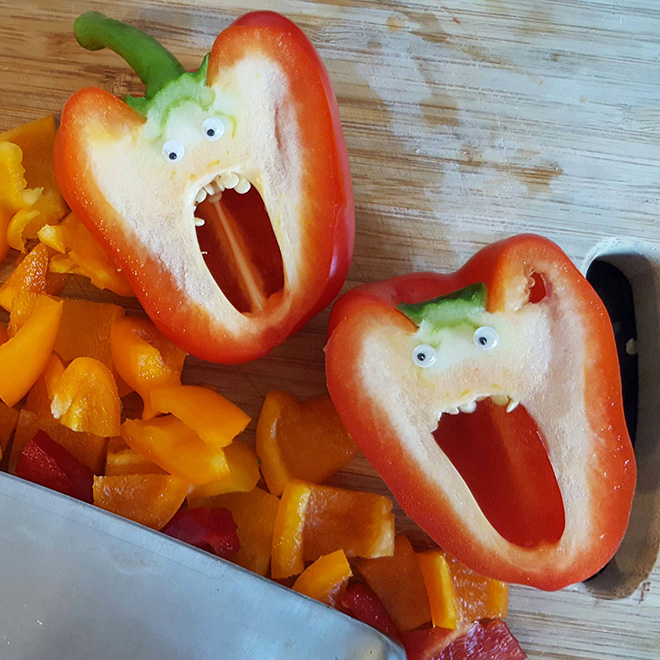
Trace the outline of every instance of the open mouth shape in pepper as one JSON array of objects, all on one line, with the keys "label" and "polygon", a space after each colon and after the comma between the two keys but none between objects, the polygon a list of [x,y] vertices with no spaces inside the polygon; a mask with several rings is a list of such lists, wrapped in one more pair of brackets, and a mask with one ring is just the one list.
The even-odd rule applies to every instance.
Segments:
[{"label": "open mouth shape in pepper", "polygon": [[536,236],[519,236],[486,247],[453,275],[426,273],[408,275],[356,288],[343,296],[332,310],[326,365],[328,389],[348,430],[407,512],[445,550],[476,571],[503,581],[525,583],[544,589],[556,589],[592,576],[613,556],[626,531],[635,485],[635,461],[624,418],[616,348],[607,312],[592,288],[557,245]]},{"label": "open mouth shape in pepper", "polygon": [[336,103],[325,67],[304,34],[288,20],[269,11],[245,15],[220,34],[199,70],[188,74],[179,61],[153,38],[130,26],[92,11],[79,17],[73,29],[79,42],[91,51],[109,47],[127,60],[145,84],[145,96],[119,99],[99,88],[84,88],[72,96],[63,110],[55,151],[57,178],[68,204],[101,242],[128,279],[145,310],[163,333],[185,350],[206,360],[229,363],[247,361],[267,353],[331,301],[345,280],[353,248],[353,204],[347,156]]}]

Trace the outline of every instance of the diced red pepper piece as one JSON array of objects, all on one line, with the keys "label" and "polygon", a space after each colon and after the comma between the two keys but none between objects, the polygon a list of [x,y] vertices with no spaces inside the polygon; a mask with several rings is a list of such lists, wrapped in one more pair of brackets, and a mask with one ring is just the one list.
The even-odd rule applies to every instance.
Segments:
[{"label": "diced red pepper piece", "polygon": [[397,641],[401,640],[400,634],[392,619],[382,603],[370,587],[362,582],[355,582],[349,584],[345,591],[341,600],[341,605],[355,618],[373,627]]},{"label": "diced red pepper piece", "polygon": [[222,508],[201,507],[197,508],[179,510],[170,521],[162,530],[163,533],[220,557],[227,558],[233,555],[239,551],[240,545],[237,533],[237,527],[229,510]]},{"label": "diced red pepper piece", "polygon": [[73,456],[60,445],[53,440],[43,431],[39,431],[35,437],[25,445],[18,459],[15,470],[16,475],[27,480],[87,502],[91,503],[93,499],[92,490],[94,474],[92,470]]},{"label": "diced red pepper piece", "polygon": [[408,660],[524,660],[527,656],[503,620],[486,620],[472,624],[467,630],[459,628],[454,631],[438,628],[412,631],[403,635]]},{"label": "diced red pepper piece", "polygon": [[355,564],[357,570],[377,595],[391,616],[397,627],[402,632],[412,630],[430,621],[431,615],[428,599],[422,575],[413,549],[407,537],[401,533],[394,539],[394,556],[371,559],[360,559]]}]

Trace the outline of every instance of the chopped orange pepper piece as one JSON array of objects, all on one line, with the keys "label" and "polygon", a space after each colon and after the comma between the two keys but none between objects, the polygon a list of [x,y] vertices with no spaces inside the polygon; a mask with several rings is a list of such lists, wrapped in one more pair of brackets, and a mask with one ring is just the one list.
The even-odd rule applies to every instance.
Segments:
[{"label": "chopped orange pepper piece", "polygon": [[42,193],[32,206],[35,210],[39,211],[38,221],[28,227],[27,238],[36,238],[36,230],[43,225],[58,221],[68,212],[68,208],[61,194],[55,176],[52,156],[56,131],[55,118],[51,115],[20,126],[0,134],[0,141],[6,141],[17,145],[22,150],[22,164],[25,170],[25,177],[30,188],[42,188]]},{"label": "chopped orange pepper piece", "polygon": [[155,413],[170,413],[182,421],[191,429],[205,442],[214,447],[224,447],[230,444],[235,436],[245,429],[251,418],[237,406],[221,395],[210,389],[204,387],[175,385],[171,386],[160,387],[151,391],[151,407]]},{"label": "chopped orange pepper piece", "polygon": [[125,317],[114,321],[111,328],[111,351],[114,366],[121,378],[140,395],[144,402],[143,419],[152,418],[154,414],[151,404],[151,393],[155,388],[181,384],[180,379],[186,354],[163,336],[148,319]]},{"label": "chopped orange pepper piece", "polygon": [[105,476],[112,476],[130,474],[163,474],[165,471],[154,463],[129,447],[121,437],[109,438],[105,469]]},{"label": "chopped orange pepper piece", "polygon": [[26,408],[32,412],[42,417],[52,417],[51,409],[52,401],[56,387],[64,371],[64,366],[62,362],[56,354],[52,353],[48,361],[44,370],[28,393],[26,401]]},{"label": "chopped orange pepper piece", "polygon": [[123,308],[115,304],[94,302],[89,300],[67,299],[63,301],[63,312],[60,327],[54,347],[55,352],[67,363],[79,357],[93,358],[104,364],[107,368],[112,369],[113,364],[110,345],[111,329],[113,322],[125,316]]},{"label": "chopped orange pepper piece", "polygon": [[100,362],[92,358],[80,357],[72,361],[66,368],[55,388],[51,406],[51,414],[66,426],[76,431],[83,431],[106,437],[119,435],[121,426],[121,405],[115,380],[110,370]]},{"label": "chopped orange pepper piece", "polygon": [[74,214],[70,213],[59,225],[46,225],[39,230],[38,235],[40,241],[60,253],[51,259],[51,271],[59,273],[71,273],[81,275],[90,279],[92,284],[100,289],[108,289],[119,295],[129,297],[135,296],[133,291],[122,272],[115,267],[105,251],[98,242]]},{"label": "chopped orange pepper piece", "polygon": [[330,554],[322,556],[304,570],[302,574],[298,577],[292,589],[334,607],[340,601],[342,593],[345,589],[352,574],[351,569],[344,551],[340,549]]},{"label": "chopped orange pepper piece", "polygon": [[11,407],[23,398],[34,384],[45,367],[52,351],[62,312],[62,304],[42,295],[37,297],[34,310],[23,326],[12,338],[0,345],[0,399]]},{"label": "chopped orange pepper piece", "polygon": [[274,527],[280,501],[277,497],[259,488],[255,488],[248,492],[242,492],[230,493],[216,497],[213,502],[214,506],[229,509],[236,524],[240,545],[240,550],[228,559],[260,575],[265,575],[270,562]]},{"label": "chopped orange pepper piece", "polygon": [[229,475],[229,467],[223,449],[212,447],[201,440],[198,435],[172,414],[148,420],[128,420],[121,426],[121,435],[130,447],[162,468],[167,472],[181,478],[187,482],[195,485],[207,483],[215,479]]},{"label": "chopped orange pepper piece", "polygon": [[23,408],[20,413],[12,446],[9,464],[9,471],[13,472],[17,461],[26,444],[36,436],[39,431],[43,431],[53,440],[63,447],[78,460],[90,467],[95,474],[101,474],[103,469],[106,454],[107,442],[105,438],[88,433],[73,431],[52,418],[42,418]]},{"label": "chopped orange pepper piece", "polygon": [[445,553],[456,599],[458,620],[464,622],[471,622],[486,618],[505,618],[507,613],[509,588],[507,583],[486,577],[470,569]]},{"label": "chopped orange pepper piece", "polygon": [[167,524],[183,503],[188,487],[186,482],[174,476],[157,474],[136,475],[100,476],[94,477],[93,493],[94,505],[149,527],[159,530]]},{"label": "chopped orange pepper piece", "polygon": [[47,248],[40,243],[23,258],[0,288],[0,306],[10,312],[16,300],[22,295],[28,292],[36,294],[42,293],[57,294],[61,289],[61,280],[48,274],[49,257]]},{"label": "chopped orange pepper piece", "polygon": [[407,537],[401,533],[395,539],[393,556],[374,559],[363,559],[356,562],[355,566],[367,583],[376,594],[400,631],[405,632],[415,629],[431,620],[431,612],[424,582],[414,551]]},{"label": "chopped orange pepper piece", "polygon": [[188,506],[198,506],[211,505],[209,500],[219,495],[234,492],[247,492],[253,489],[260,479],[259,462],[254,449],[246,443],[237,440],[223,450],[228,464],[229,474],[213,480],[205,484],[192,486],[187,497]]},{"label": "chopped orange pepper piece", "polygon": [[9,247],[7,236],[7,232],[13,216],[20,211],[33,205],[41,195],[42,191],[38,188],[33,190],[27,189],[27,182],[24,175],[25,169],[22,163],[23,153],[20,147],[10,141],[2,140],[0,144],[0,180],[3,184],[0,188],[0,261],[5,257]]},{"label": "chopped orange pepper piece", "polygon": [[271,574],[274,579],[284,578],[299,574],[304,570],[303,549],[303,532],[305,524],[306,512],[311,496],[311,485],[301,481],[293,480],[286,485],[282,495],[276,517],[273,538],[271,569]]},{"label": "chopped orange pepper piece", "polygon": [[277,495],[281,494],[287,481],[297,478],[316,483],[321,483],[350,461],[358,449],[340,418],[331,400],[327,395],[316,397],[300,402],[291,394],[281,391],[271,391],[265,399],[258,422],[256,446],[257,452],[262,461],[262,471],[270,491]]},{"label": "chopped orange pepper piece", "polygon": [[417,555],[417,560],[425,585],[430,607],[433,626],[449,629],[455,629],[457,625],[457,619],[456,598],[448,563],[443,552],[439,551],[428,551]]},{"label": "chopped orange pepper piece", "polygon": [[16,409],[5,405],[4,403],[0,402],[0,455],[4,454],[8,447],[9,443],[18,423],[19,413]]},{"label": "chopped orange pepper piece", "polygon": [[304,528],[303,558],[307,562],[342,548],[348,557],[375,557],[390,556],[394,551],[394,519],[391,500],[381,495],[320,485],[307,484],[312,492],[306,512]]}]

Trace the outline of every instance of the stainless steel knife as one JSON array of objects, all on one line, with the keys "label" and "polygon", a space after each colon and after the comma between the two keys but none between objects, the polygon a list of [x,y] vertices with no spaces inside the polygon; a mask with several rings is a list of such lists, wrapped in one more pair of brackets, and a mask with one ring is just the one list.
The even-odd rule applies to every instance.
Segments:
[{"label": "stainless steel knife", "polygon": [[207,660],[405,660],[404,650],[376,630],[321,604],[209,554],[104,511],[3,473],[0,477],[0,659],[5,660]]}]

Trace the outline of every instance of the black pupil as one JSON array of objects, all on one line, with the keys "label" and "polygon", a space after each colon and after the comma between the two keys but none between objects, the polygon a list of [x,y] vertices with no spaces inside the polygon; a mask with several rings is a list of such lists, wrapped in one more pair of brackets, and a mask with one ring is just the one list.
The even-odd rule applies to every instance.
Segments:
[{"label": "black pupil", "polygon": [[417,359],[420,361],[425,361],[426,359],[426,354],[422,352],[421,352],[417,354]]},{"label": "black pupil", "polygon": [[215,130],[212,128],[208,128],[206,132],[207,134],[207,136],[212,137],[215,135]]},{"label": "black pupil", "polygon": [[178,158],[178,154],[175,152],[173,151],[169,153],[168,156],[170,160],[175,160]]},{"label": "black pupil", "polygon": [[480,336],[478,340],[481,345],[486,345],[488,342],[487,338],[484,336]]}]

